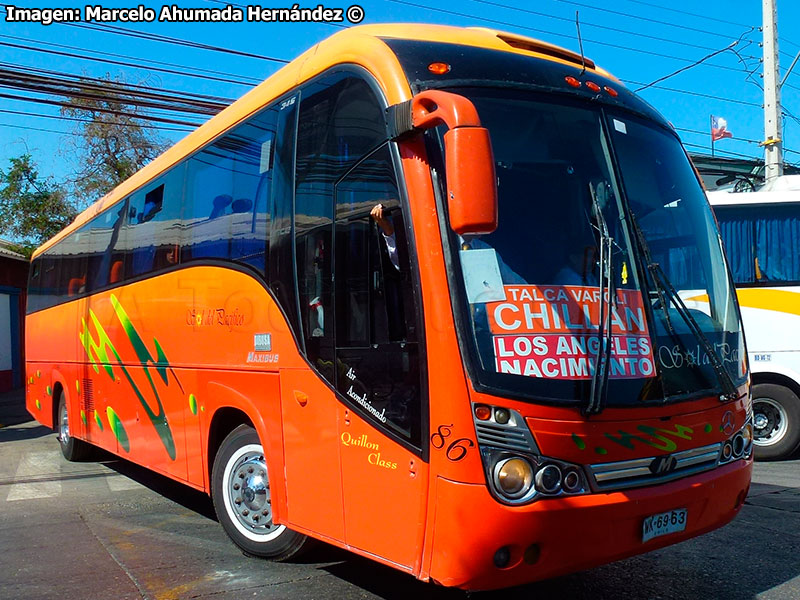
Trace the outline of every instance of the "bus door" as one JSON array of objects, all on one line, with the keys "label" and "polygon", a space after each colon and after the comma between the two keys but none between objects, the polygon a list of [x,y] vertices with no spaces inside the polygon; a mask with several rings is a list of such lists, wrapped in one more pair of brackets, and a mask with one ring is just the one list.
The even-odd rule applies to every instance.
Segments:
[{"label": "bus door", "polygon": [[335,244],[335,286],[336,387],[343,401],[339,410],[339,435],[344,503],[346,544],[371,551],[407,568],[414,568],[422,540],[427,484],[427,464],[421,460],[423,408],[417,323],[406,232],[388,144],[383,146],[365,159],[336,185]]}]

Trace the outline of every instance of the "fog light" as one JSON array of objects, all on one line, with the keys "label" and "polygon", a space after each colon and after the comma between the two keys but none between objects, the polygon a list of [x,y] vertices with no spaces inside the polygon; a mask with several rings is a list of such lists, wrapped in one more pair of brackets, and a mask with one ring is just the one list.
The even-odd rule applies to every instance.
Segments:
[{"label": "fog light", "polygon": [[495,421],[500,424],[504,424],[508,423],[510,418],[510,414],[508,410],[503,408],[496,408],[494,412]]},{"label": "fog light", "polygon": [[580,476],[576,470],[569,469],[564,475],[563,482],[563,487],[565,491],[570,492],[574,492],[580,489]]},{"label": "fog light", "polygon": [[497,568],[503,568],[507,567],[511,559],[511,553],[510,549],[506,546],[500,548],[495,552],[493,560],[494,564]]},{"label": "fog light", "polygon": [[551,464],[545,466],[537,471],[535,477],[536,487],[539,491],[550,494],[556,493],[561,489],[562,481],[562,473],[559,467]]},{"label": "fog light", "polygon": [[517,498],[521,497],[527,493],[532,485],[533,477],[533,470],[530,464],[525,459],[515,457],[506,459],[499,462],[495,468],[495,483],[499,491],[510,498]]},{"label": "fog light", "polygon": [[745,444],[743,435],[741,433],[737,433],[733,439],[732,446],[733,455],[738,458],[742,455],[744,450]]},{"label": "fog light", "polygon": [[727,460],[731,458],[733,451],[732,445],[731,445],[730,441],[726,441],[723,446],[722,453],[722,459]]}]

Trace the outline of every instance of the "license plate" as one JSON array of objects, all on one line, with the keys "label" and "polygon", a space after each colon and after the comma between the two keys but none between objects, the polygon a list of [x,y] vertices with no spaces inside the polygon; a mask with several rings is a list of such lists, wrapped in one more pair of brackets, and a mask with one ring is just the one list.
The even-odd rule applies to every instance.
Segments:
[{"label": "license plate", "polygon": [[651,539],[664,535],[685,530],[687,518],[687,509],[681,508],[649,516],[644,519],[642,531],[642,543],[646,542]]}]

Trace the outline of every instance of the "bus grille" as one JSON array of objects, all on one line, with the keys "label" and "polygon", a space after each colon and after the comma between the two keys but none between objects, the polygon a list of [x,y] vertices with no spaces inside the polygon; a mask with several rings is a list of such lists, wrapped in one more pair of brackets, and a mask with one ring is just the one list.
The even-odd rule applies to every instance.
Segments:
[{"label": "bus grille", "polygon": [[588,465],[587,469],[591,475],[590,482],[593,489],[598,492],[652,485],[692,475],[712,469],[717,466],[722,444],[718,443],[672,454],[676,460],[675,467],[665,474],[653,473],[650,468],[656,456],[646,458],[600,464]]},{"label": "bus grille", "polygon": [[512,451],[533,452],[536,447],[529,430],[525,427],[516,427],[512,425],[502,425],[497,423],[491,422],[476,421],[476,429],[479,445],[484,446],[490,446]]}]

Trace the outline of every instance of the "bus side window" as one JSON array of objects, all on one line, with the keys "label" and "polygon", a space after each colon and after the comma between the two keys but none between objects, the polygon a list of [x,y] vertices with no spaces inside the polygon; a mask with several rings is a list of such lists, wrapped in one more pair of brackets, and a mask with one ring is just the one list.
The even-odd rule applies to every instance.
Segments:
[{"label": "bus side window", "polygon": [[[418,446],[420,442],[421,393],[419,363],[419,350],[416,338],[416,316],[405,223],[388,145],[384,145],[349,173],[336,187],[335,262],[336,363],[341,374],[337,382],[338,391],[346,398],[358,397],[371,406],[370,415],[380,415],[379,420],[387,429]],[[369,213],[379,203],[393,225],[394,233],[387,237]]]},{"label": "bus side window", "polygon": [[115,267],[113,275],[118,276],[119,271],[123,271],[125,280],[175,266],[180,260],[181,222],[184,166],[180,165],[157,180],[136,193],[128,199],[125,220],[112,256],[114,263],[124,259],[123,267]]},{"label": "bus side window", "polygon": [[268,245],[267,234],[269,228],[267,205],[272,179],[271,166],[277,114],[275,107],[270,107],[237,127],[190,159],[187,180],[187,197],[185,221],[184,261],[203,259],[231,260],[248,264],[265,276],[267,262],[266,257]]}]

